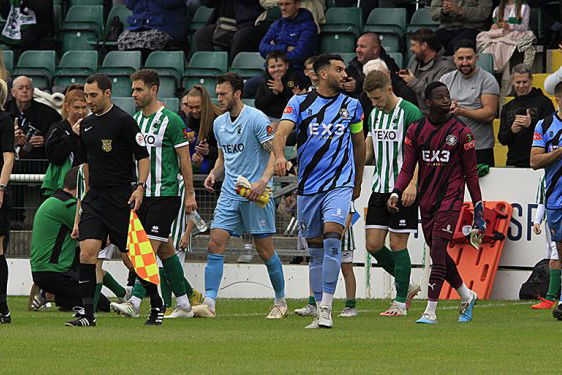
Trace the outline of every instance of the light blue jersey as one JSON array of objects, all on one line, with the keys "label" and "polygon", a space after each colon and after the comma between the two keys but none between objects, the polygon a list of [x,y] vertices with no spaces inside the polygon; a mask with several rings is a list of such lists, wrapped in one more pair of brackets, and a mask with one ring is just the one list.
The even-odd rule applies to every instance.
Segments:
[{"label": "light blue jersey", "polygon": [[341,93],[333,97],[322,97],[316,90],[309,93],[293,96],[288,103],[283,113],[282,120],[288,120],[295,124],[297,136],[298,163],[298,181],[297,194],[302,195],[311,195],[329,191],[338,188],[353,188],[355,173],[353,147],[351,137],[352,133],[362,132],[363,110],[358,100]]},{"label": "light blue jersey", "polygon": [[[261,111],[245,104],[240,114],[233,122],[228,111],[215,119],[213,129],[218,145],[223,152],[224,156],[225,179],[222,186],[221,197],[227,197],[237,200],[247,201],[248,200],[235,193],[235,181],[239,176],[243,176],[253,183],[261,178],[269,162],[270,154],[263,148],[262,143],[272,140],[274,136],[268,117]],[[271,180],[267,185],[271,186]]]},{"label": "light blue jersey", "polygon": [[[536,147],[543,148],[545,153],[551,152],[562,146],[561,142],[562,134],[562,121],[555,112],[537,123],[534,133],[532,147]],[[558,159],[553,163],[545,167],[545,205],[547,209],[553,209],[558,210],[562,209],[562,159]],[[562,232],[560,236],[562,237]]]}]

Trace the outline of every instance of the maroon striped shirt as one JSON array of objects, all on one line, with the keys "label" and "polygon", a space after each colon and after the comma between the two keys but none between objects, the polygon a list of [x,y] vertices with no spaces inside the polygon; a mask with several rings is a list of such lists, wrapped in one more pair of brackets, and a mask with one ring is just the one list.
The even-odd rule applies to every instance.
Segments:
[{"label": "maroon striped shirt", "polygon": [[419,164],[417,192],[422,216],[432,215],[437,212],[451,210],[460,211],[464,198],[464,187],[466,182],[474,204],[482,200],[478,179],[475,145],[474,137],[469,128],[453,115],[446,123],[439,125],[433,124],[427,116],[408,128],[404,143],[404,158],[402,168],[394,188],[396,192],[402,193],[409,183],[413,175],[417,163]]}]

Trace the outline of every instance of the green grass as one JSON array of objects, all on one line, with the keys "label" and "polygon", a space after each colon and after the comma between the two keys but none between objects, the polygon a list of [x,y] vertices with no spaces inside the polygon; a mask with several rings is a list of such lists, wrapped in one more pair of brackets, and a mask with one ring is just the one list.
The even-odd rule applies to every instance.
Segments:
[{"label": "green grass", "polygon": [[[306,330],[302,328],[312,320],[291,315],[282,321],[269,321],[264,318],[271,300],[218,300],[218,319],[166,320],[161,327],[144,327],[144,319],[126,319],[110,313],[99,313],[97,328],[74,328],[62,326],[70,314],[52,311],[26,312],[26,298],[9,298],[13,319],[12,325],[0,325],[0,374],[131,373],[145,374],[198,373],[329,373],[523,373],[549,371],[559,367],[558,345],[561,337],[562,323],[554,320],[549,311],[532,311],[528,303],[493,301],[480,302],[475,309],[475,320],[467,324],[457,324],[457,302],[442,302],[438,308],[439,325],[431,326],[413,324],[425,307],[424,301],[415,301],[407,318],[382,318],[377,313],[388,306],[389,301],[359,301],[360,317],[349,319],[335,318],[333,330]],[[303,301],[290,300],[290,310],[302,306]],[[336,301],[335,312],[342,308],[342,301]]]}]

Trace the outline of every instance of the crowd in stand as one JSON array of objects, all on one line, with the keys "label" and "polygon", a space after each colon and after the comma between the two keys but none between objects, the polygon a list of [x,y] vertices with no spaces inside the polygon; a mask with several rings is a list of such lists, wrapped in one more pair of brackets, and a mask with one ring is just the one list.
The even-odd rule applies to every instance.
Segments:
[{"label": "crowd in stand", "polygon": [[[372,70],[380,70],[390,76],[394,93],[418,106],[425,114],[424,91],[428,83],[439,80],[448,85],[453,101],[453,113],[470,126],[475,135],[479,163],[494,166],[494,150],[495,136],[492,123],[497,116],[502,120],[497,140],[508,147],[507,166],[528,167],[533,128],[537,121],[554,111],[552,103],[540,88],[532,88],[532,68],[536,38],[529,28],[530,6],[520,1],[510,0],[494,1],[434,0],[426,2],[430,9],[432,19],[440,24],[436,32],[426,27],[415,31],[409,36],[412,57],[403,70],[385,49],[378,33],[367,32],[357,37],[354,57],[347,64],[348,79],[342,90],[360,100],[366,114],[374,107],[362,88],[365,75]],[[227,50],[230,62],[240,51],[259,52],[265,60],[264,74],[245,80],[245,97],[256,100],[254,105],[273,120],[281,118],[283,109],[291,97],[314,89],[314,73],[311,68],[319,46],[319,37],[325,18],[326,0],[243,0],[237,1],[215,0],[125,0],[125,5],[133,12],[128,20],[129,26],[116,38],[119,50],[141,50],[145,58],[151,51],[186,46],[190,13],[200,5],[214,9],[206,24],[194,33],[192,49],[196,51]],[[72,95],[67,92],[62,118],[54,109],[33,99],[33,81],[26,77],[9,77],[7,70],[0,66],[0,74],[11,86],[11,95],[5,109],[16,121],[15,140],[19,159],[47,159],[51,165],[75,165],[80,162],[73,157],[79,144],[73,124],[88,113],[80,85]],[[187,87],[180,99],[179,113],[184,121],[191,144],[191,155],[195,172],[205,174],[212,168],[218,153],[212,126],[213,121],[220,113],[204,86]],[[51,16],[52,1],[23,1],[19,4],[5,0],[0,2],[0,13],[7,20],[18,20],[21,30],[4,28],[2,40],[15,48],[35,48],[41,38],[50,34],[52,29],[45,20]],[[364,18],[373,7],[412,6],[410,1],[360,1]],[[500,110],[501,73],[516,98]],[[476,66],[481,52],[492,53],[494,63],[493,73]],[[547,27],[556,35],[560,20],[551,13],[547,18]],[[545,82],[547,93],[552,94],[553,84],[561,79],[561,69]],[[48,193],[53,180],[60,182],[61,176],[46,173],[49,180],[43,187]],[[355,1],[335,1],[335,6],[358,6]],[[14,172],[24,171],[17,161]],[[46,166],[32,172],[45,173]],[[280,9],[277,17],[272,16],[274,9]],[[546,7],[531,1],[529,5]],[[513,64],[523,56],[522,64]],[[518,40],[517,44],[509,44],[509,40]]]}]

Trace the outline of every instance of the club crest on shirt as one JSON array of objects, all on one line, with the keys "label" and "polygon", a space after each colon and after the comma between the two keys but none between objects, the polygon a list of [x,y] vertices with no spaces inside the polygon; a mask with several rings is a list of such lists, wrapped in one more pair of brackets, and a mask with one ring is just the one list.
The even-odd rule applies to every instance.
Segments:
[{"label": "club crest on shirt", "polygon": [[102,150],[106,152],[110,152],[112,149],[112,139],[102,139]]},{"label": "club crest on shirt", "polygon": [[241,125],[239,125],[236,130],[236,133],[239,135],[241,135],[242,131]]},{"label": "club crest on shirt", "polygon": [[349,112],[346,108],[342,108],[341,110],[340,108],[339,115],[340,115],[342,119],[348,119],[350,116]]},{"label": "club crest on shirt", "polygon": [[451,134],[446,137],[446,144],[450,146],[455,146],[457,143],[457,137]]}]

